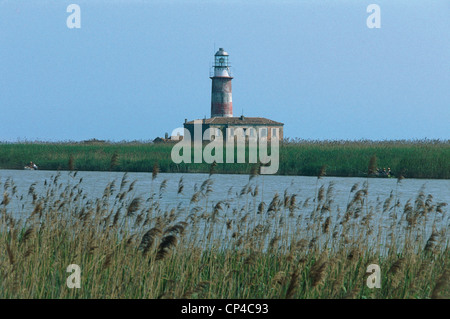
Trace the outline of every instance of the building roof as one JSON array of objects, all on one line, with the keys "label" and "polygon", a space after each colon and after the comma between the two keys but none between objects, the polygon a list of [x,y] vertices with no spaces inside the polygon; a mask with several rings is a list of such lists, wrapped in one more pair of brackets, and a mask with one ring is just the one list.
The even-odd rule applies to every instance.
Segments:
[{"label": "building roof", "polygon": [[[243,116],[239,117],[216,117],[205,119],[201,119],[198,121],[202,121],[202,124],[206,124],[229,125],[268,125],[283,126],[283,123],[260,117],[246,117]],[[194,124],[194,121],[189,121],[184,124]]]}]

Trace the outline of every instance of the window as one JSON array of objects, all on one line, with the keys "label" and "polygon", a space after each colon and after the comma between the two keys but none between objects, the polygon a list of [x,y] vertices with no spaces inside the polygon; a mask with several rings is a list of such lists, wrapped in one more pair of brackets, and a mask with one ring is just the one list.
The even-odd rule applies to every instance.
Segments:
[{"label": "window", "polygon": [[277,130],[278,129],[274,128],[272,130],[272,137],[277,137]]},{"label": "window", "polygon": [[250,137],[255,137],[255,129],[253,128],[249,128],[250,132]]},{"label": "window", "polygon": [[261,137],[267,137],[267,129],[266,128],[262,128],[260,131],[261,135]]}]

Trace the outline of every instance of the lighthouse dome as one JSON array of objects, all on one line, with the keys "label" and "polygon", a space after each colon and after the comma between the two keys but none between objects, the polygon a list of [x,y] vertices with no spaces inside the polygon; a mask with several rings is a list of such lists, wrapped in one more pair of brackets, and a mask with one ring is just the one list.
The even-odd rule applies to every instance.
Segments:
[{"label": "lighthouse dome", "polygon": [[215,56],[226,56],[230,55],[222,48],[218,48],[220,49],[215,53]]}]

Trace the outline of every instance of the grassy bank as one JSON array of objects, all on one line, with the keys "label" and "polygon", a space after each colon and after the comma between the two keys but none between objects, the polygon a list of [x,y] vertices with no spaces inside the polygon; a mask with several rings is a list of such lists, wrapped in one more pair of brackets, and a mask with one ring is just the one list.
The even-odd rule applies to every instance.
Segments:
[{"label": "grassy bank", "polygon": [[[445,204],[433,202],[433,197],[422,192],[411,202],[399,203],[395,195],[372,202],[366,201],[371,184],[355,185],[349,192],[348,206],[342,211],[333,208],[333,184],[325,185],[319,179],[315,200],[305,199],[286,190],[284,195],[275,195],[269,204],[258,200],[262,188],[260,177],[252,177],[241,193],[216,202],[209,201],[208,196],[214,187],[213,179],[207,179],[192,197],[189,205],[166,206],[160,203],[166,192],[165,183],[155,173],[149,198],[134,197],[133,184],[126,176],[107,185],[101,198],[88,200],[83,194],[83,182],[71,173],[70,183],[57,175],[45,183],[45,187],[39,194],[32,184],[26,197],[17,200],[32,202],[32,209],[26,210],[11,202],[16,196],[13,180],[0,180],[3,196],[0,206],[0,298],[449,298],[450,258],[447,209]],[[67,267],[72,264],[80,265],[82,287],[73,289],[66,287]],[[381,271],[381,288],[368,288],[366,269],[371,264],[379,264]],[[178,194],[183,194],[183,179],[179,181]]]},{"label": "grassy bank", "polygon": [[[308,141],[286,142],[280,146],[280,165],[278,174],[287,175],[295,175],[316,176],[323,165],[327,165],[327,176],[366,176],[368,168],[367,164],[372,156],[376,156],[377,161],[376,165],[380,168],[390,168],[394,174],[402,174],[409,178],[431,178],[446,179],[450,178],[450,141],[384,141],[380,142],[366,141]],[[151,171],[154,163],[158,163],[161,172],[209,172],[210,165],[205,163],[201,164],[174,164],[171,159],[171,150],[174,144],[130,143],[21,143],[8,144],[2,143],[0,147],[0,169],[21,169],[31,161],[37,163],[42,170],[66,170],[73,169],[85,171],[106,171],[110,170],[136,172],[146,172]],[[238,173],[249,174],[252,164],[219,164],[215,167],[216,173]]]}]

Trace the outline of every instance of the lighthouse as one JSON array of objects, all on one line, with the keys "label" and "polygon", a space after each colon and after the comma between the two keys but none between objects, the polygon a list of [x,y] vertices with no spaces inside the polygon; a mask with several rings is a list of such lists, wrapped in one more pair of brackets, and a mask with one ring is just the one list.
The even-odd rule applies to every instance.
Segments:
[{"label": "lighthouse", "polygon": [[[229,55],[222,47],[214,54],[214,62],[211,70],[210,77],[212,81],[211,100],[211,117],[189,121],[186,118],[183,126],[189,132],[189,136],[195,136],[198,128],[201,130],[201,136],[205,139],[221,136],[226,141],[234,140],[237,135],[252,137],[256,133],[262,138],[283,140],[283,123],[275,121],[262,117],[249,117],[242,115],[238,117],[233,117],[232,98],[232,89],[231,82],[233,78],[230,72]],[[209,137],[203,134],[208,130]]]},{"label": "lighthouse", "polygon": [[211,118],[218,117],[233,117],[232,102],[232,91],[231,80],[233,79],[230,75],[229,54],[222,48],[220,48],[215,54],[213,69],[213,76],[210,77],[212,81],[211,102]]}]

